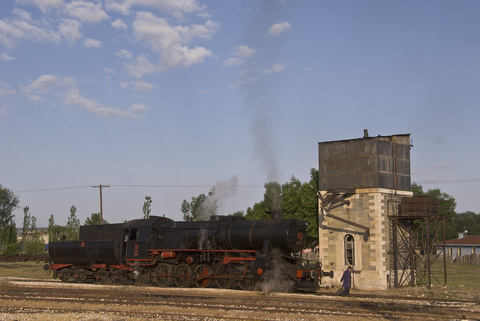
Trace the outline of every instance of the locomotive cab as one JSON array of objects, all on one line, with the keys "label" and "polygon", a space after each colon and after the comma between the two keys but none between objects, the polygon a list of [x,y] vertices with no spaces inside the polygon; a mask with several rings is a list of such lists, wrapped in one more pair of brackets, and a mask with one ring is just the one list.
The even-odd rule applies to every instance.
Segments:
[{"label": "locomotive cab", "polygon": [[158,223],[169,222],[173,220],[162,217],[152,216],[148,219],[143,219],[135,220],[125,223],[122,227],[122,243],[121,250],[122,262],[127,263],[133,261],[140,261],[149,259],[148,250],[152,248],[151,239],[153,226]]}]

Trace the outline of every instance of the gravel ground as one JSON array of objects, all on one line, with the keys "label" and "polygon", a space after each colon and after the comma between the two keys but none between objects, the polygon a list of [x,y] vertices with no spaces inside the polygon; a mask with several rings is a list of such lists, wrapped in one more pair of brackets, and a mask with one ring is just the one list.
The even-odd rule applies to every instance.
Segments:
[{"label": "gravel ground", "polygon": [[133,286],[66,283],[52,280],[48,281],[12,278],[0,278],[0,320],[134,320],[363,320],[474,320],[480,316],[480,307],[478,302],[465,300],[448,300],[424,299],[378,296],[366,294],[353,294],[350,298],[339,297],[333,290],[314,294],[249,292],[236,290],[229,290],[190,288],[163,288],[148,286]]}]

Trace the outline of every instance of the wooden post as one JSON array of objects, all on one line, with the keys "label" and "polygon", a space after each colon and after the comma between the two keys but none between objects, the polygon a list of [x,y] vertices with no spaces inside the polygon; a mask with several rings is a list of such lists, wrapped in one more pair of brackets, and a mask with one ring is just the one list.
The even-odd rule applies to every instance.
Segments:
[{"label": "wooden post", "polygon": [[107,187],[111,187],[108,185],[100,185],[102,184],[95,186],[91,186],[94,188],[99,188],[100,192],[100,224],[103,224],[103,214],[102,197],[102,188]]}]

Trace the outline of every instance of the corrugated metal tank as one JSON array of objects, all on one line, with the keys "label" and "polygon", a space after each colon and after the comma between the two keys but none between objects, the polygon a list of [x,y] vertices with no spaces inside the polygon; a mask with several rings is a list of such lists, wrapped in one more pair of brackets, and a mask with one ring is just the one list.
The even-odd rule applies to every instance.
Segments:
[{"label": "corrugated metal tank", "polygon": [[411,187],[410,162],[410,133],[400,135],[368,137],[356,139],[326,142],[319,142],[319,190],[324,191],[335,189],[383,188],[409,191]]}]

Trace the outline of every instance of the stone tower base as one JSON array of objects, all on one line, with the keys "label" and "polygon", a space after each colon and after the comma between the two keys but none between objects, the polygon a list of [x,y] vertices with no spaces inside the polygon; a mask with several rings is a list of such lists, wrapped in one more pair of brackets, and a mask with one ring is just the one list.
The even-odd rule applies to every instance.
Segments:
[{"label": "stone tower base", "polygon": [[[323,284],[331,286],[341,286],[340,278],[348,266],[352,266],[352,287],[360,289],[388,289],[390,278],[391,246],[390,242],[391,224],[388,214],[388,202],[397,201],[404,197],[411,197],[413,192],[378,188],[369,189],[356,189],[354,195],[349,197],[350,204],[341,206],[333,209],[328,213],[323,212],[319,213],[319,258],[323,265],[323,271],[334,270],[334,278],[323,278]],[[346,220],[355,224],[353,225],[343,221]],[[342,220],[334,219],[334,215]],[[321,192],[321,195],[326,195],[326,192]]]}]

